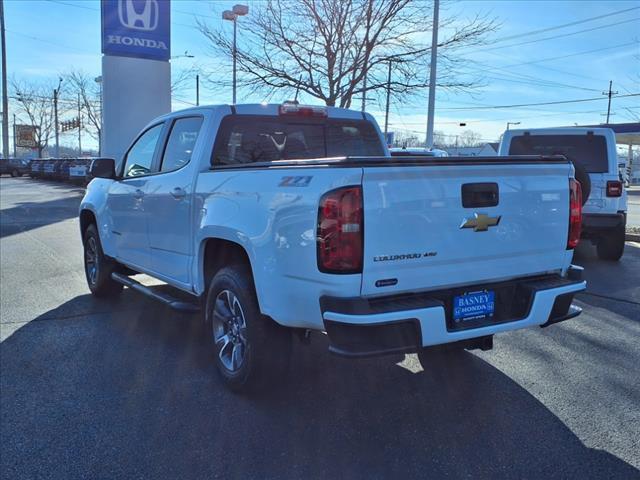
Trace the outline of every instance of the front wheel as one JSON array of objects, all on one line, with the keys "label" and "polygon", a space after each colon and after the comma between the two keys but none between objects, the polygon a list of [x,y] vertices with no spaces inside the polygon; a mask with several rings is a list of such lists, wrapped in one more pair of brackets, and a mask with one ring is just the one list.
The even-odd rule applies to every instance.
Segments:
[{"label": "front wheel", "polygon": [[88,285],[93,295],[97,297],[113,297],[120,293],[123,289],[123,285],[113,280],[111,275],[116,265],[114,261],[105,256],[102,249],[97,229],[94,223],[87,227],[83,238],[84,242],[84,256],[85,272]]},{"label": "front wheel", "polygon": [[230,390],[240,392],[254,391],[268,387],[284,377],[288,368],[292,341],[290,331],[261,314],[255,292],[251,273],[248,267],[243,265],[233,265],[221,269],[213,278],[208,289],[206,307],[206,319],[211,337],[217,369],[223,382]]},{"label": "front wheel", "polygon": [[610,261],[617,261],[622,257],[624,249],[625,239],[625,230],[623,226],[607,233],[597,241],[597,254],[600,259]]},{"label": "front wheel", "polygon": [[17,170],[13,170],[12,172],[11,170],[10,176],[16,178],[14,177],[18,177],[21,176]]}]

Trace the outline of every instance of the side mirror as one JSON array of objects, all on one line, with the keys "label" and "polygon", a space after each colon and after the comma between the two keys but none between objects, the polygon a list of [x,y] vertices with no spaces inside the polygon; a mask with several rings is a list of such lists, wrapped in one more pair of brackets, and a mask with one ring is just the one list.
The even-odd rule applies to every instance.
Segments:
[{"label": "side mirror", "polygon": [[89,173],[91,177],[96,178],[105,178],[112,179],[116,178],[115,165],[115,160],[111,158],[98,158],[93,160],[90,166]]}]

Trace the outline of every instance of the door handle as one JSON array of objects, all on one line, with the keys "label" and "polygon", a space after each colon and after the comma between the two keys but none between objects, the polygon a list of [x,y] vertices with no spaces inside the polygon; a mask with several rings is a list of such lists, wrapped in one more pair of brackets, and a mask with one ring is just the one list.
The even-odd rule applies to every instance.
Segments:
[{"label": "door handle", "polygon": [[186,191],[179,187],[176,187],[170,192],[173,197],[178,200],[184,198],[186,195]]},{"label": "door handle", "polygon": [[144,192],[140,189],[136,189],[133,194],[133,197],[137,199],[142,199],[144,195]]}]

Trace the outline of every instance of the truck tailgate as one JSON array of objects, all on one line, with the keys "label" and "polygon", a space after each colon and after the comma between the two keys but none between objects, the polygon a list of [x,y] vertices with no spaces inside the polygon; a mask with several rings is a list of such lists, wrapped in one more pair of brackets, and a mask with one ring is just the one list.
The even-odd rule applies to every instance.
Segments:
[{"label": "truck tailgate", "polygon": [[[377,295],[462,286],[560,270],[565,262],[569,212],[569,179],[571,167],[568,163],[519,163],[483,164],[480,158],[477,163],[470,162],[418,165],[371,166],[363,168],[364,228],[364,258],[361,295]],[[465,200],[467,207],[463,206],[463,184]],[[497,199],[491,193],[497,189]]]}]

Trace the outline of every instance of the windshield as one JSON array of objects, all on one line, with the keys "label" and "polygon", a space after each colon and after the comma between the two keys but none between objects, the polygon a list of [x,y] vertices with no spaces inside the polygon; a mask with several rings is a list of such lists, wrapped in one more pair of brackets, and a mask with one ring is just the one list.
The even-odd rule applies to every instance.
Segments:
[{"label": "windshield", "polygon": [[234,165],[270,161],[350,156],[383,156],[384,152],[380,139],[372,124],[364,120],[284,118],[269,116],[228,116],[223,120],[214,149],[213,165]]},{"label": "windshield", "polygon": [[509,155],[563,155],[573,162],[582,165],[588,173],[604,173],[608,171],[608,157],[605,137],[600,135],[523,135],[512,138],[509,150]]}]

